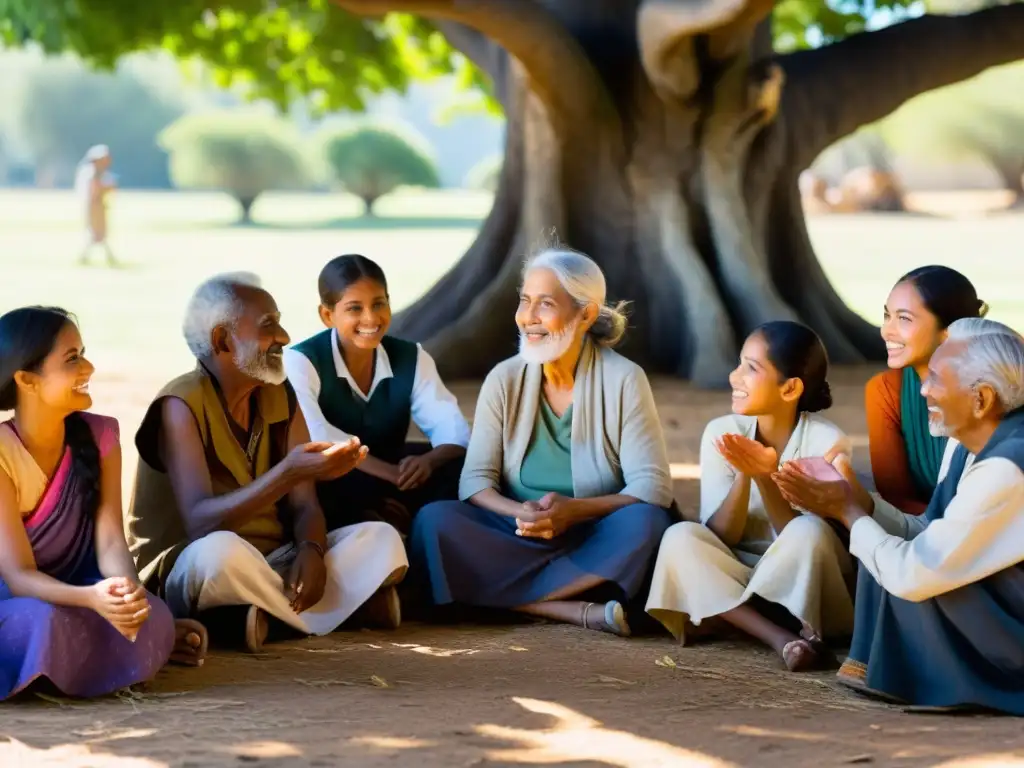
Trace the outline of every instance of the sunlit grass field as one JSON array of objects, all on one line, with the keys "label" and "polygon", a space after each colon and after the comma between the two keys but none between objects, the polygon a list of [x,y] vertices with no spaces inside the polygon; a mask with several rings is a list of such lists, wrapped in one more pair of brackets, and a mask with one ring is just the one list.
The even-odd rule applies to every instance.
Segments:
[{"label": "sunlit grass field", "polygon": [[[326,259],[344,252],[361,252],[379,261],[387,272],[395,308],[407,306],[462,255],[491,203],[486,194],[457,192],[411,193],[382,200],[378,220],[361,219],[357,200],[343,195],[269,195],[257,202],[254,226],[235,226],[236,208],[229,198],[216,194],[121,192],[111,201],[112,241],[125,269],[79,268],[75,263],[83,238],[79,205],[70,192],[0,191],[0,310],[28,303],[56,303],[72,309],[80,317],[92,358],[107,376],[162,380],[191,363],[180,333],[181,314],[189,293],[200,279],[223,270],[250,270],[260,274],[282,308],[285,325],[297,339],[318,329],[316,275]],[[955,219],[872,215],[812,217],[810,229],[822,262],[843,297],[862,315],[877,321],[888,288],[901,273],[923,263],[943,263],[959,268],[972,278],[997,318],[1024,329],[1024,216],[999,214]]]}]

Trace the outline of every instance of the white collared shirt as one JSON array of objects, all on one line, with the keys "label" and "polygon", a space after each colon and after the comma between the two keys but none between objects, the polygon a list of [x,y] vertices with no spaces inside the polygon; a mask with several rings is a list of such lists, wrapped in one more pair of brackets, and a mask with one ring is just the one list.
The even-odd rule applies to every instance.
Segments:
[{"label": "white collared shirt", "polygon": [[[411,397],[411,419],[430,441],[432,447],[448,444],[467,447],[471,430],[453,394],[446,388],[440,377],[434,359],[417,343],[418,355]],[[288,378],[294,389],[313,441],[346,441],[352,436],[327,421],[318,403],[321,387],[320,376],[308,358],[292,347],[284,350],[284,365]],[[331,346],[336,375],[347,381],[354,395],[366,401],[370,399],[380,383],[394,375],[388,355],[383,346],[377,346],[374,377],[368,394],[362,392],[349,371],[339,350],[337,330],[331,329]]]},{"label": "white collared shirt", "polygon": [[[1024,475],[1014,462],[1002,457],[987,458],[977,463],[971,455],[958,483],[955,495],[946,508],[943,517],[929,523],[925,517],[904,514],[874,494],[875,508],[873,518],[860,518],[851,528],[850,550],[886,591],[895,596],[913,602],[919,602],[981,580],[1001,570],[1024,561]],[[940,480],[947,474],[957,442],[951,439],[947,444],[939,476]]]}]

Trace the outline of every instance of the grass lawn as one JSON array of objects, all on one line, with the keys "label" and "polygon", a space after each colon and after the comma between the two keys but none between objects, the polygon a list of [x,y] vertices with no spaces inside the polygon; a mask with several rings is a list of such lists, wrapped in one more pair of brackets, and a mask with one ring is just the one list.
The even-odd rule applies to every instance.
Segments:
[{"label": "grass lawn", "polygon": [[[80,315],[91,357],[106,375],[162,380],[191,363],[179,330],[182,311],[190,292],[201,278],[225,270],[250,270],[259,273],[280,304],[286,326],[296,340],[318,329],[316,277],[325,260],[344,252],[362,252],[381,262],[390,279],[390,289],[396,309],[408,305],[461,256],[490,204],[488,195],[454,192],[404,195],[380,202],[380,221],[358,219],[358,202],[346,196],[269,195],[255,206],[256,227],[232,226],[237,210],[228,198],[215,194],[118,192],[112,203],[112,240],[127,269],[79,268],[74,263],[83,238],[76,199],[67,192],[0,190],[0,261],[5,279],[0,282],[0,310],[34,302],[62,304]],[[811,232],[825,268],[843,297],[859,312],[876,321],[888,289],[899,274],[924,263],[946,263],[968,273],[992,308],[992,317],[1024,329],[1024,261],[1018,252],[1024,237],[1024,216],[1001,216],[947,219],[900,216],[837,216],[812,218]]]}]

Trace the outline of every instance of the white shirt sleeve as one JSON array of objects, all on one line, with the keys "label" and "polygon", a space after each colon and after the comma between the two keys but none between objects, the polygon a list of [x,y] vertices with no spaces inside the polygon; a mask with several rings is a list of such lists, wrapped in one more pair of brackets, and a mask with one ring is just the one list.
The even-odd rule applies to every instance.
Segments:
[{"label": "white shirt sleeve", "polygon": [[435,360],[418,344],[418,354],[415,375],[411,398],[411,418],[435,448],[441,445],[455,445],[465,448],[469,445],[470,428],[460,409],[456,398],[445,386],[439,375]]},{"label": "white shirt sleeve", "polygon": [[[1024,560],[1024,475],[1014,463],[1004,458],[993,458],[971,465],[961,478],[956,495],[947,507],[943,517],[932,522],[910,540],[889,534],[875,519],[863,518],[854,524],[851,531],[851,551],[890,594],[909,601],[920,602],[980,580]],[[904,523],[913,527],[913,523],[904,517]],[[885,508],[878,507],[876,516]]]},{"label": "white shirt sleeve", "polygon": [[702,436],[699,455],[700,477],[700,519],[705,525],[719,508],[730,492],[737,474],[733,468],[721,455],[715,446],[715,441],[728,431],[729,420],[721,418],[710,421]]},{"label": "white shirt sleeve", "polygon": [[318,403],[321,386],[321,382],[317,372],[308,358],[300,352],[291,348],[285,348],[283,358],[286,374],[296,394],[298,403],[307,425],[311,440],[315,442],[344,442],[350,439],[350,435],[328,422]]}]

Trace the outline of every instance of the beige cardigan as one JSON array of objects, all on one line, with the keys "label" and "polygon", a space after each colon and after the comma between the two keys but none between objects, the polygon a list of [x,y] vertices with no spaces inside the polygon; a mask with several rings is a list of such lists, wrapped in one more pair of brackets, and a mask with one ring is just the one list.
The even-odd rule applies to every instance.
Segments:
[{"label": "beige cardigan", "polygon": [[[597,346],[588,340],[584,345],[574,383],[571,446],[574,497],[582,499],[621,493],[658,506],[669,508],[673,500],[666,445],[649,382],[641,367],[611,350]],[[459,496],[463,501],[490,487],[501,493],[504,479],[519,471],[535,427],[542,391],[542,366],[515,357],[498,364],[487,376],[478,399],[472,433],[460,482]]]}]

